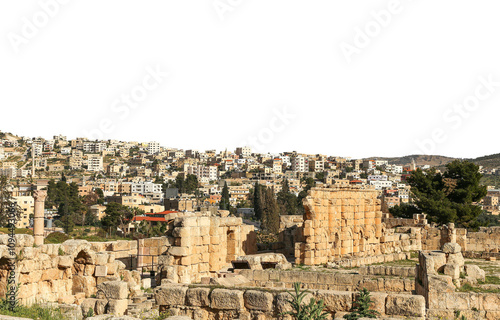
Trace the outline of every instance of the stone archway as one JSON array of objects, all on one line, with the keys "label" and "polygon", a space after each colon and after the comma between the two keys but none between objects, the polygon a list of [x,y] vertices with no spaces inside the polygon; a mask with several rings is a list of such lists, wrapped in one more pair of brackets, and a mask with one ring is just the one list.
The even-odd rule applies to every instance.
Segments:
[{"label": "stone archway", "polygon": [[1,258],[0,259],[0,298],[5,298],[8,290],[7,291],[7,286],[10,270],[11,270],[9,258],[3,257]]},{"label": "stone archway", "polygon": [[85,250],[81,250],[74,259],[73,267],[71,268],[72,272],[73,285],[72,287],[72,294],[75,295],[80,293],[84,293],[87,298],[96,293],[96,280],[94,276],[95,266],[93,263],[94,262],[90,253]]}]

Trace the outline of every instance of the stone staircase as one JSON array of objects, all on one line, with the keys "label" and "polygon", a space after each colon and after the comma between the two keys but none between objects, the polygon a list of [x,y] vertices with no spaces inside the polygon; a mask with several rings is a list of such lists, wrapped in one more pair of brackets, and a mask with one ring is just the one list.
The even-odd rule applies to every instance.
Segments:
[{"label": "stone staircase", "polygon": [[156,305],[155,302],[153,293],[145,293],[141,296],[139,296],[129,299],[129,303],[127,311],[128,316],[136,317],[140,317],[140,315],[146,313],[151,312]]}]

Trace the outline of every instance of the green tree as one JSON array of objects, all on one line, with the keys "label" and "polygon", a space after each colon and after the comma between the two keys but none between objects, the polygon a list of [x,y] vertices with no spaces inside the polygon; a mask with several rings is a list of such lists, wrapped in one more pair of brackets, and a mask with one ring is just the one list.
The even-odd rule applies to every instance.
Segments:
[{"label": "green tree", "polygon": [[316,173],[315,178],[320,181],[324,183],[325,181],[326,175],[324,171]]},{"label": "green tree", "polygon": [[352,320],[356,320],[360,318],[377,318],[380,314],[379,312],[369,308],[375,303],[371,301],[370,292],[364,287],[359,293],[353,306],[351,310],[351,313],[344,315],[343,319]]},{"label": "green tree", "polygon": [[279,219],[280,213],[280,209],[277,202],[274,192],[272,188],[266,188],[263,193],[264,199],[263,203],[264,203],[263,207],[261,224],[261,228],[266,232],[272,234],[279,234],[280,217]]},{"label": "green tree", "polygon": [[414,205],[406,203],[402,203],[402,204],[389,208],[389,211],[393,216],[407,219],[411,219],[413,218],[413,214],[417,214],[422,213],[422,211]]},{"label": "green tree", "polygon": [[280,208],[281,214],[286,215],[292,215],[296,214],[298,210],[297,207],[297,197],[293,194],[290,191],[288,180],[285,177],[282,181],[282,189],[278,192],[277,197],[278,204]]},{"label": "green tree", "polygon": [[225,210],[229,210],[230,208],[230,197],[228,187],[226,182],[225,181],[221,194],[221,198],[219,206],[220,209]]},{"label": "green tree", "polygon": [[262,220],[263,208],[263,196],[262,192],[263,186],[256,182],[254,186],[253,201],[253,205],[255,214],[255,218],[258,220]]},{"label": "green tree", "polygon": [[[477,223],[476,219],[482,212],[481,208],[475,204],[483,198],[487,192],[486,187],[479,184],[480,180],[482,176],[479,172],[479,167],[468,161],[456,160],[446,165],[446,170],[444,174],[438,173],[434,167],[425,171],[418,169],[414,171],[408,180],[414,197],[414,205],[417,209],[427,214],[427,217],[430,221],[440,223],[448,223],[453,222],[463,227],[472,228],[477,227]],[[413,208],[403,208],[406,210],[416,210]],[[392,211],[397,212],[401,208],[397,208]]]},{"label": "green tree", "polygon": [[304,213],[303,200],[307,196],[308,192],[311,188],[315,187],[316,183],[313,178],[304,178],[306,179],[302,179],[302,183],[306,184],[305,185],[302,190],[299,194],[297,198],[297,210],[299,214],[303,214]]},{"label": "green tree", "polygon": [[106,207],[105,212],[105,216],[101,220],[103,227],[110,229],[111,232],[115,232],[118,227],[126,234],[126,227],[131,220],[134,216],[136,212],[129,207],[119,204],[120,203],[110,202]]}]

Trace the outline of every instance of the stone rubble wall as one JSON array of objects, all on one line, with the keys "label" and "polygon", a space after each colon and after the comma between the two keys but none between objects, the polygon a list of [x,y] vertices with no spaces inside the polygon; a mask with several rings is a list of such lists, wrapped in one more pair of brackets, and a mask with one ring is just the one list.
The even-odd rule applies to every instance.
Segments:
[{"label": "stone rubble wall", "polygon": [[383,275],[403,277],[416,277],[416,267],[403,267],[395,266],[373,265],[370,266],[365,266],[358,268],[358,272],[363,275]]},{"label": "stone rubble wall", "polygon": [[[171,314],[176,315],[187,316],[195,320],[218,319],[238,319],[242,320],[259,319],[282,319],[291,320],[292,316],[281,314],[292,310],[288,301],[291,297],[288,293],[278,290],[247,289],[173,285],[163,285],[155,290],[156,303],[160,306],[160,311],[169,310]],[[415,295],[375,292],[371,294],[374,303],[373,308],[378,311],[384,316],[423,318],[426,312],[424,297]],[[317,290],[311,290],[304,299],[308,302],[310,298],[322,299],[325,303],[326,310],[332,317],[341,317],[350,311],[358,293],[347,291]]]},{"label": "stone rubble wall", "polygon": [[487,228],[481,227],[478,232],[468,232],[466,236],[467,238],[467,251],[484,252],[491,252],[495,253],[500,251],[500,227],[493,227]]},{"label": "stone rubble wall", "polygon": [[422,227],[427,224],[427,221],[424,214],[414,214],[412,219],[410,219],[390,217],[390,214],[384,213],[382,218],[382,222],[385,224],[386,228],[405,227]]},{"label": "stone rubble wall", "polygon": [[175,283],[185,283],[200,282],[202,278],[207,277],[224,268],[231,266],[231,262],[239,256],[257,253],[256,238],[253,225],[243,224],[242,218],[211,216],[187,216],[174,219],[171,235],[173,240],[165,255],[159,257],[161,277],[168,279]]},{"label": "stone rubble wall", "polygon": [[237,272],[249,281],[239,286],[247,286],[283,289],[284,288],[288,289],[293,288],[293,282],[300,282],[305,288],[310,289],[334,290],[343,291],[358,291],[364,288],[374,292],[386,292],[411,293],[415,288],[415,280],[409,277],[401,278],[394,276],[376,278],[366,275],[352,273],[330,272],[306,271],[293,271],[265,269],[267,270],[240,270]]},{"label": "stone rubble wall", "polygon": [[304,242],[295,242],[295,260],[296,264],[313,265],[324,264],[328,262],[334,262],[344,257],[370,257],[385,254],[421,250],[421,237],[420,228],[408,228],[408,233],[399,234],[394,232],[394,229],[387,229],[382,222],[382,213],[377,191],[371,188],[356,186],[336,186],[327,188],[312,188],[304,201],[305,211],[303,225],[301,229]]},{"label": "stone rubble wall", "polygon": [[416,269],[417,272],[415,282],[416,292],[424,297],[426,301],[427,311],[427,317],[430,319],[454,319],[457,310],[469,320],[483,319],[494,320],[500,319],[500,294],[494,293],[456,292],[456,288],[461,286],[462,283],[476,283],[478,279],[484,280],[485,274],[479,267],[472,265],[464,265],[464,259],[461,251],[461,247],[456,243],[447,243],[442,246],[442,251],[434,251],[420,252],[419,257],[419,262]]},{"label": "stone rubble wall", "polygon": [[[96,294],[98,285],[104,282],[123,279],[128,287],[130,293],[140,291],[140,272],[125,270],[125,266],[121,261],[117,260],[114,252],[101,251],[97,252],[93,250],[93,244],[83,240],[69,240],[61,244],[46,244],[36,247],[33,236],[27,235],[16,235],[17,245],[15,249],[17,255],[16,264],[16,281],[20,285],[18,295],[20,302],[27,305],[46,302],[71,303],[80,304],[84,299]],[[5,296],[6,290],[8,267],[7,263],[8,253],[6,244],[8,235],[1,235],[0,240],[0,296]]]}]

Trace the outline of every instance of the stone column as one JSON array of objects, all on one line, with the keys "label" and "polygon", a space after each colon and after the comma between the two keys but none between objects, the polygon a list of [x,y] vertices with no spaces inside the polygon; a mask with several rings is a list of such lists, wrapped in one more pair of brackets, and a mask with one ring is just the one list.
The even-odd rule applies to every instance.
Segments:
[{"label": "stone column", "polygon": [[47,190],[34,190],[33,193],[33,197],[35,201],[34,212],[34,237],[35,245],[40,246],[38,245],[43,245],[44,241],[44,206],[45,200],[47,196]]},{"label": "stone column", "polygon": [[[144,261],[144,239],[138,239],[137,260],[136,270],[141,271]],[[132,265],[131,267],[133,267]]]}]

